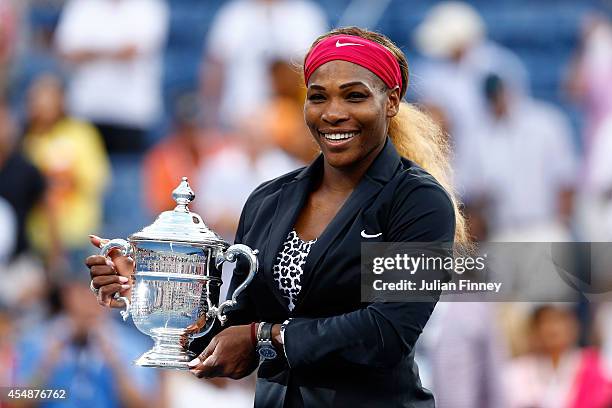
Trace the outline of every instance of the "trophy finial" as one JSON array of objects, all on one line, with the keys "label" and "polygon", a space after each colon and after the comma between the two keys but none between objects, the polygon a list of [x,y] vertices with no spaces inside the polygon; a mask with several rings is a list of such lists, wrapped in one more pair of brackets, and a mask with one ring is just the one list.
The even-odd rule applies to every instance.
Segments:
[{"label": "trophy finial", "polygon": [[172,197],[176,202],[178,206],[174,210],[188,211],[187,206],[195,199],[195,195],[188,182],[188,178],[183,176],[180,185],[172,192]]}]

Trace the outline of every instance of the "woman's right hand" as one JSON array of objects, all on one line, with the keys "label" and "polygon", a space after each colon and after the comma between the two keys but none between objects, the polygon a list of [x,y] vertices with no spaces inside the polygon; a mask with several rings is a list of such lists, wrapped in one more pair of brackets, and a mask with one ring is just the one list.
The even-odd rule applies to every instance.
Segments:
[{"label": "woman's right hand", "polygon": [[[99,304],[103,306],[115,308],[124,308],[124,302],[113,298],[118,291],[121,296],[129,299],[131,295],[131,278],[134,268],[134,262],[131,258],[124,256],[117,250],[112,250],[109,254],[110,259],[100,255],[93,255],[88,257],[85,262],[89,269],[93,288],[98,289],[97,299]],[[90,241],[97,249],[109,241],[90,234]]]}]

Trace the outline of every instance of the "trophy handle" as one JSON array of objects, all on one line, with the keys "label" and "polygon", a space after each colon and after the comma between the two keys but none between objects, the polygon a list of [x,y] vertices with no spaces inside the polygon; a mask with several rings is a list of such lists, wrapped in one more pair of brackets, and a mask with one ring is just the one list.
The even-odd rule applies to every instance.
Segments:
[{"label": "trophy handle", "polygon": [[210,308],[209,314],[217,317],[222,325],[224,325],[228,317],[222,313],[226,307],[234,307],[237,303],[237,299],[240,294],[251,282],[255,276],[258,270],[258,262],[257,255],[259,251],[242,244],[236,244],[231,246],[223,253],[221,253],[217,256],[216,263],[217,268],[220,268],[225,261],[234,262],[236,259],[236,255],[244,255],[248,260],[250,268],[249,273],[245,280],[234,291],[230,300],[226,300],[217,307]]},{"label": "trophy handle", "polygon": [[[107,257],[111,250],[116,249],[120,250],[123,256],[130,256],[132,253],[132,247],[128,241],[121,239],[113,239],[101,247],[100,251],[100,255]],[[126,309],[119,311],[124,321],[126,321],[130,314],[130,301],[125,297],[121,297],[117,291],[114,295],[114,299],[123,301]]]}]

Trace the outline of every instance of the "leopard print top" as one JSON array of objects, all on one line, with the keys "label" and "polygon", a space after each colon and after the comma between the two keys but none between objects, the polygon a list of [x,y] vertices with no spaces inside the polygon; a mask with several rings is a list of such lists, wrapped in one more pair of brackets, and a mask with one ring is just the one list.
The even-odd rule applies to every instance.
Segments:
[{"label": "leopard print top", "polygon": [[317,240],[303,241],[293,229],[288,235],[286,240],[277,258],[273,268],[273,276],[280,290],[288,301],[288,307],[291,312],[294,308],[297,297],[301,289],[301,279],[303,272],[303,266],[310,251],[311,247]]}]

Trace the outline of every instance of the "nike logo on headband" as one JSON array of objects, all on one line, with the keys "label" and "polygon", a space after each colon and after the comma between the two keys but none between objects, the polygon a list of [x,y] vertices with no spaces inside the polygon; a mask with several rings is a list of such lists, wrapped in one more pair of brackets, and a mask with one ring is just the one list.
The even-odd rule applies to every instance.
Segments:
[{"label": "nike logo on headband", "polygon": [[353,43],[340,43],[340,42],[338,39],[335,45],[336,47],[353,46],[363,46],[363,44]]}]

